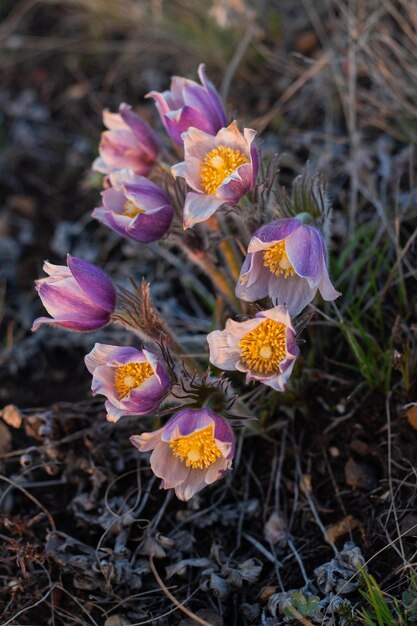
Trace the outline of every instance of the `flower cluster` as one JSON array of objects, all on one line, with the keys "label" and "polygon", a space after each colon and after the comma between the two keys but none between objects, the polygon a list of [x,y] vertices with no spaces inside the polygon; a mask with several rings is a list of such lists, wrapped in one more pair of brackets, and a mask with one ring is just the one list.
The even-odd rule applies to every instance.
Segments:
[{"label": "flower cluster", "polygon": [[[209,408],[214,393],[224,392],[224,377],[211,385],[196,371],[205,369],[197,362],[188,390],[184,380],[187,372],[179,358],[175,336],[168,330],[169,326],[148,303],[138,302],[135,295],[115,287],[104,271],[88,262],[68,255],[66,267],[45,262],[44,269],[48,276],[37,281],[39,295],[50,316],[35,319],[33,331],[47,323],[75,331],[96,331],[109,323],[120,323],[146,341],[142,346],[95,344],[84,363],[92,376],[92,393],[104,395],[107,419],[114,423],[124,416],[144,416],[162,410],[158,415],[173,414],[159,430],[131,436],[131,443],[142,453],[151,452],[150,464],[163,489],[174,489],[178,498],[185,500],[222,477],[231,469],[235,451],[233,420],[224,416],[228,403],[217,413]],[[181,228],[205,228],[208,239],[213,232],[223,234],[224,207],[240,212],[255,204],[260,159],[255,131],[228,120],[223,103],[213,84],[207,79],[204,64],[198,68],[200,83],[177,76],[172,78],[170,91],[149,93],[168,136],[183,153],[183,161],[166,164],[161,156],[168,152],[151,127],[126,104],[120,105],[118,113],[103,112],[103,122],[107,129],[102,134],[94,170],[103,174],[102,203],[91,213],[95,219],[121,236],[142,244],[163,240],[169,246],[169,232],[175,232],[175,245]],[[205,271],[234,313],[250,312],[249,304],[270,297],[272,309],[257,304],[255,314],[240,321],[227,319],[224,330],[215,330],[208,334],[209,360],[217,369],[244,373],[246,384],[259,383],[279,392],[284,391],[299,354],[296,316],[313,300],[318,290],[324,300],[332,301],[339,296],[329,279],[327,247],[320,231],[305,220],[305,215],[281,216],[274,221],[260,225],[251,237],[236,285],[228,283],[228,273],[218,269],[210,256],[213,251],[189,250],[185,237],[183,249],[201,272]],[[219,246],[226,262],[232,263],[236,278],[236,249],[225,235]],[[175,412],[175,387],[182,388],[182,410]],[[187,191],[177,183],[178,178],[184,179]],[[238,231],[233,235],[242,243],[242,235]]]}]

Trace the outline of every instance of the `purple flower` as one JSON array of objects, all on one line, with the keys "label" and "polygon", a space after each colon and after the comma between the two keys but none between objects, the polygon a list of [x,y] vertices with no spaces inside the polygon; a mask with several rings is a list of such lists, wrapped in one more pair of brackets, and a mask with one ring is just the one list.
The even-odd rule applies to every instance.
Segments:
[{"label": "purple flower", "polygon": [[167,489],[174,488],[178,498],[186,501],[206,486],[221,478],[231,466],[235,451],[235,439],[233,431],[226,419],[208,409],[185,409],[172,416],[165,426],[154,432],[147,432],[131,437],[131,443],[143,452],[153,450],[150,460],[152,470],[156,476],[162,479],[161,488]]},{"label": "purple flower", "polygon": [[247,256],[243,264],[236,288],[236,296],[247,301],[254,301],[269,295],[274,304],[286,305],[292,316],[297,315],[306,305],[312,301],[318,289],[324,300],[333,301],[340,295],[330,282],[327,265],[327,250],[321,234],[314,228],[297,219],[282,219],[263,226],[256,231],[249,244]]},{"label": "purple flower", "polygon": [[187,183],[193,190],[187,194],[184,209],[184,228],[188,228],[199,222],[205,221],[221,206],[225,204],[235,204],[250,190],[255,186],[259,162],[258,153],[254,142],[255,130],[245,129],[243,135],[239,130],[235,121],[226,128],[222,128],[215,137],[191,127],[183,136],[184,142],[185,160],[171,168],[173,175],[185,178]]},{"label": "purple flower", "polygon": [[246,382],[259,381],[271,387],[277,391],[283,391],[292,370],[299,351],[295,341],[295,332],[292,326],[290,317],[286,308],[282,306],[279,306],[256,314],[255,318],[239,323],[229,319],[226,324],[225,330],[211,332],[207,337],[210,353],[209,361],[215,366],[225,370],[235,370],[246,373]]},{"label": "purple flower", "polygon": [[214,86],[205,76],[205,64],[199,64],[198,73],[202,85],[188,79],[176,76],[172,77],[170,90],[162,93],[154,91],[150,92],[146,97],[151,97],[155,100],[157,109],[167,132],[178,145],[183,145],[182,133],[192,127],[213,135],[227,124],[227,118],[219,95]]},{"label": "purple flower", "polygon": [[87,331],[96,330],[106,325],[115,309],[116,295],[114,285],[106,273],[99,268],[79,258],[67,255],[67,266],[58,266],[45,261],[43,269],[49,276],[36,281],[36,287],[43,304],[52,318],[42,317],[36,319],[33,324],[32,331],[36,329],[43,324],[50,324],[76,331]]},{"label": "purple flower", "polygon": [[105,190],[102,194],[103,206],[96,208],[92,215],[98,220],[121,235],[142,243],[148,243],[158,240],[167,232],[173,217],[173,210],[168,195],[158,186],[144,177],[135,174],[129,168],[112,173],[109,177],[112,187]]},{"label": "purple flower", "polygon": [[122,103],[119,108],[119,113],[112,113],[103,110],[103,123],[109,130],[102,132],[99,148],[100,157],[93,162],[93,170],[107,174],[113,171],[129,167],[137,174],[147,176],[150,172],[158,156],[159,150],[158,142],[155,134],[145,121],[132,111],[130,106]]},{"label": "purple flower", "polygon": [[93,349],[84,359],[88,370],[93,375],[92,390],[93,395],[101,394],[107,397],[105,404],[108,420],[114,422],[124,415],[144,415],[155,410],[170,387],[170,378],[163,361],[158,355],[146,350],[138,350],[132,347],[122,347],[96,343]]}]

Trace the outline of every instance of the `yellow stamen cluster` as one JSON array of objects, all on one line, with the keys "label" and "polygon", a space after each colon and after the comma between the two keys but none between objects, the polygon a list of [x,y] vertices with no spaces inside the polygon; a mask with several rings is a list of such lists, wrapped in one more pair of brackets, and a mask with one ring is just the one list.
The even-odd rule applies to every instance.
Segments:
[{"label": "yellow stamen cluster", "polygon": [[185,461],[186,466],[196,469],[208,468],[222,455],[216,444],[214,437],[214,429],[212,424],[206,428],[186,436],[182,436],[176,439],[171,440],[169,444],[173,454],[181,459],[181,461]]},{"label": "yellow stamen cluster", "polygon": [[240,359],[251,370],[258,373],[270,374],[279,371],[279,366],[286,356],[286,327],[284,324],[268,319],[261,323],[253,330],[248,333],[239,341],[238,346],[241,350]]},{"label": "yellow stamen cluster", "polygon": [[283,275],[285,279],[295,274],[295,271],[288,258],[285,245],[285,239],[265,250],[263,258],[263,264],[276,276]]},{"label": "yellow stamen cluster", "polygon": [[138,387],[154,373],[151,365],[147,362],[134,362],[120,366],[115,369],[115,374],[114,381],[115,387],[119,395],[119,399],[123,399],[134,389]]},{"label": "yellow stamen cluster", "polygon": [[248,162],[247,157],[240,151],[220,144],[218,147],[211,150],[203,160],[200,173],[202,186],[205,192],[210,195],[215,195],[218,188],[228,176],[229,176],[240,166]]},{"label": "yellow stamen cluster", "polygon": [[127,216],[131,218],[135,218],[138,214],[146,212],[145,211],[145,210],[137,206],[133,201],[129,200],[127,200],[124,206],[123,215]]}]

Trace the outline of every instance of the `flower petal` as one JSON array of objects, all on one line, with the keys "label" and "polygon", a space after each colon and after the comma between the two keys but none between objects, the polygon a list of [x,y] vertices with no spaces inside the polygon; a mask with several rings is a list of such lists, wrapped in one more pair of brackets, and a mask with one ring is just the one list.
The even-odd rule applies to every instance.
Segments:
[{"label": "flower petal", "polygon": [[67,255],[67,263],[69,268],[77,283],[91,301],[98,306],[109,313],[114,311],[116,299],[116,293],[112,282],[105,271],[79,258]]},{"label": "flower petal", "polygon": [[312,289],[309,285],[307,279],[301,277],[296,275],[286,278],[281,275],[276,276],[272,273],[270,276],[268,289],[269,295],[275,305],[283,305],[287,307],[290,315],[293,316],[297,315],[313,300],[318,288],[316,287]]},{"label": "flower petal", "polygon": [[189,192],[186,197],[183,216],[184,220],[184,229],[190,228],[197,223],[204,221],[214,214],[217,209],[224,204],[224,200],[218,198],[214,196],[201,194],[193,192]]}]

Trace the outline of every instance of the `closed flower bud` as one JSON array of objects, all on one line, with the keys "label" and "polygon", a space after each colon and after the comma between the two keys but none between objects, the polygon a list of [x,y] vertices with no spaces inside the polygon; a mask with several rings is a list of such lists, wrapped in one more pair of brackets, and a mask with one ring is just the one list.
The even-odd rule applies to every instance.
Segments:
[{"label": "closed flower bud", "polygon": [[114,285],[106,273],[92,264],[79,258],[68,255],[67,260],[67,266],[58,266],[45,261],[43,269],[49,276],[36,281],[36,287],[43,304],[52,318],[42,317],[36,319],[31,330],[35,330],[45,323],[75,331],[90,331],[99,329],[108,323],[115,308],[116,296]]},{"label": "closed flower bud", "polygon": [[182,133],[192,127],[204,131],[209,134],[214,135],[227,124],[227,118],[220,98],[214,86],[206,77],[204,64],[200,64],[198,71],[201,85],[191,80],[182,77],[174,76],[171,81],[170,90],[161,93],[153,91],[146,96],[153,98],[162,121],[169,136],[179,145],[183,145]]},{"label": "closed flower bud", "polygon": [[142,243],[147,243],[155,241],[163,237],[169,228],[173,217],[173,208],[166,193],[158,186],[144,177],[137,175],[130,169],[126,169],[110,174],[109,179],[112,187],[102,192],[103,205],[94,210],[93,216],[102,223],[121,235]]},{"label": "closed flower bud", "polygon": [[118,113],[103,112],[103,123],[109,130],[102,132],[99,148],[99,157],[93,162],[93,170],[107,174],[113,171],[129,167],[137,174],[147,176],[150,172],[158,156],[159,146],[155,133],[140,117],[132,111],[130,106],[121,103]]}]

